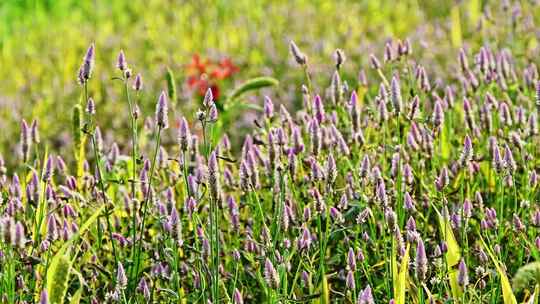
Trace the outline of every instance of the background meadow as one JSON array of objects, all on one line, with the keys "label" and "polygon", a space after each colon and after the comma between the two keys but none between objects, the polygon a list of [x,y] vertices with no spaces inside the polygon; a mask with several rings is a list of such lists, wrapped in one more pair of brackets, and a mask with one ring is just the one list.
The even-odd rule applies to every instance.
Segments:
[{"label": "background meadow", "polygon": [[9,0],[0,2],[0,280],[0,303],[395,303],[538,303],[540,292],[540,211],[538,200],[540,81],[539,73],[540,5],[537,1],[164,1],[36,1]]}]

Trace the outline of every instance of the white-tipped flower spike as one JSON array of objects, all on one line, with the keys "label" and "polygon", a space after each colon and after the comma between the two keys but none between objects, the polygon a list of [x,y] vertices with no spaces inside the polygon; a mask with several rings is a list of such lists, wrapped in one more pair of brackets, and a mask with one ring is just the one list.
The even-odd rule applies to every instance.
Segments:
[{"label": "white-tipped flower spike", "polygon": [[362,291],[361,292],[358,298],[357,304],[375,304],[372,294],[370,285],[366,285],[368,286]]},{"label": "white-tipped flower spike", "polygon": [[94,47],[95,49],[93,42],[88,48],[78,73],[78,80],[80,84],[85,84],[91,77],[93,69],[95,52]]},{"label": "white-tipped flower spike", "polygon": [[443,124],[444,120],[444,113],[440,100],[437,99],[435,102],[433,113],[433,118],[432,116],[433,123],[435,127],[439,127]]},{"label": "white-tipped flower spike", "polygon": [[267,283],[270,287],[274,289],[278,289],[280,284],[280,280],[279,275],[274,267],[274,266],[271,261],[267,258],[265,261],[264,274],[265,279]]},{"label": "white-tipped flower spike", "polygon": [[402,98],[400,84],[398,77],[394,75],[391,82],[391,100],[394,111],[398,117],[400,113],[402,108]]},{"label": "white-tipped flower spike", "polygon": [[349,270],[347,273],[346,280],[346,285],[347,289],[351,290],[355,289],[356,286],[355,281],[354,275],[353,271]]},{"label": "white-tipped flower spike", "polygon": [[515,161],[511,150],[509,146],[507,145],[505,145],[504,154],[504,163],[506,168],[512,172],[516,171],[517,169],[517,165]]},{"label": "white-tipped flower spike", "polygon": [[137,91],[138,91],[142,90],[143,84],[143,82],[141,74],[139,74],[141,73],[137,74],[134,80],[133,85],[133,89]]},{"label": "white-tipped flower spike", "polygon": [[295,42],[291,40],[289,46],[290,46],[290,50],[292,55],[295,60],[299,65],[303,65],[307,64],[307,56],[303,53],[301,51],[295,43]]},{"label": "white-tipped flower spike", "polygon": [[462,47],[459,52],[459,61],[462,72],[464,72],[469,70],[469,66],[467,56],[464,49]]},{"label": "white-tipped flower spike", "polygon": [[355,271],[356,269],[356,259],[354,251],[355,250],[351,247],[350,246],[347,256],[347,263],[348,265],[350,270]]},{"label": "white-tipped flower spike", "polygon": [[460,261],[458,268],[458,284],[464,288],[469,284],[468,272],[467,267],[465,263],[463,257]]},{"label": "white-tipped flower spike", "polygon": [[124,268],[121,263],[119,263],[117,269],[116,281],[117,287],[121,289],[125,289],[127,286],[128,280],[124,270]]},{"label": "white-tipped flower spike", "polygon": [[332,76],[331,87],[331,91],[332,103],[335,105],[340,104],[342,99],[343,93],[343,88],[341,79],[339,74],[336,70]]},{"label": "white-tipped flower spike", "polygon": [[20,248],[24,248],[26,241],[24,227],[21,222],[17,222],[15,225],[14,229],[12,231],[11,241],[12,245]]},{"label": "white-tipped flower spike", "polygon": [[38,303],[43,304],[49,304],[49,300],[48,293],[46,289],[44,289],[41,291],[40,298],[40,302]]},{"label": "white-tipped flower spike", "polygon": [[42,177],[42,179],[44,182],[48,182],[54,173],[54,157],[51,155],[50,154],[46,162]]},{"label": "white-tipped flower spike", "polygon": [[319,123],[320,124],[324,122],[325,118],[325,112],[323,103],[321,97],[318,95],[316,95],[313,102],[313,114],[315,118]]},{"label": "white-tipped flower spike", "polygon": [[336,69],[340,69],[341,65],[342,66],[346,59],[346,57],[344,53],[341,49],[336,49],[334,53],[334,58],[336,65]]},{"label": "white-tipped flower spike", "polygon": [[264,114],[266,119],[271,119],[274,115],[274,106],[271,99],[267,96],[265,96],[264,99]]},{"label": "white-tipped flower spike", "polygon": [[417,248],[415,262],[415,269],[416,275],[419,281],[423,282],[427,279],[426,278],[428,263],[425,250],[424,244],[422,239],[418,237],[418,241]]},{"label": "white-tipped flower spike", "polygon": [[31,136],[29,127],[26,121],[23,118],[21,125],[21,154],[24,162],[26,162],[29,160],[31,141]]},{"label": "white-tipped flower spike", "polygon": [[462,152],[460,156],[459,162],[462,166],[466,164],[472,160],[474,155],[472,143],[471,139],[467,134],[464,141],[464,146]]},{"label": "white-tipped flower spike", "polygon": [[38,124],[37,120],[34,119],[32,122],[31,127],[31,138],[33,143],[36,144],[40,143],[40,138],[39,133]]},{"label": "white-tipped flower spike", "polygon": [[127,65],[127,64],[123,50],[121,50],[118,55],[117,60],[116,66],[119,70],[123,72],[124,71],[128,68]]},{"label": "white-tipped flower spike", "polygon": [[379,61],[375,55],[371,53],[369,57],[370,65],[373,69],[378,70],[381,68],[381,65]]},{"label": "white-tipped flower spike", "polygon": [[205,94],[203,101],[203,106],[206,108],[210,108],[214,103],[214,97],[211,88],[208,88]]},{"label": "white-tipped flower spike", "polygon": [[540,107],[540,81],[539,79],[536,83],[536,105],[539,109]]},{"label": "white-tipped flower spike", "polygon": [[218,117],[218,112],[217,108],[215,104],[212,104],[209,110],[208,118],[209,122],[213,122],[217,121]]},{"label": "white-tipped flower spike", "polygon": [[239,288],[235,288],[233,295],[233,300],[234,304],[244,304],[242,295],[238,289]]},{"label": "white-tipped flower spike", "polygon": [[151,299],[150,298],[150,290],[148,284],[143,276],[140,281],[138,285],[137,290],[142,293],[144,298],[147,300]]},{"label": "white-tipped flower spike", "polygon": [[96,111],[95,110],[95,104],[93,98],[89,97],[91,98],[88,98],[86,106],[86,113],[90,115],[95,115]]},{"label": "white-tipped flower spike", "polygon": [[180,149],[180,150],[185,152],[189,150],[190,145],[191,141],[191,136],[189,128],[189,125],[185,117],[182,117],[180,121],[179,131],[178,134],[178,138]]},{"label": "white-tipped flower spike", "polygon": [[219,197],[219,173],[218,162],[217,157],[215,149],[211,154],[208,161],[208,180],[210,191],[211,196],[213,200],[217,200]]},{"label": "white-tipped flower spike", "polygon": [[158,128],[159,126],[162,130],[168,128],[168,111],[167,96],[165,92],[166,91],[162,91],[158,99],[158,101],[156,105],[156,110],[155,117]]}]

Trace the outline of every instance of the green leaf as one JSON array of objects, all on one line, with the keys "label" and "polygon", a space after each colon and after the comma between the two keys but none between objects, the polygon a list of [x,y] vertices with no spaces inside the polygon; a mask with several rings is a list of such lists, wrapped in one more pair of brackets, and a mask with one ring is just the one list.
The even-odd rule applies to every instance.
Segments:
[{"label": "green leaf", "polygon": [[410,244],[407,244],[406,250],[401,262],[399,273],[397,279],[397,283],[395,287],[396,288],[395,299],[396,304],[405,304],[405,298],[406,286],[408,271],[409,261],[410,257],[409,253],[410,249]]},{"label": "green leaf", "polygon": [[230,95],[227,98],[227,103],[236,99],[246,93],[252,91],[260,89],[265,87],[276,86],[280,83],[277,79],[270,77],[259,77],[248,80],[232,91]]},{"label": "green leaf", "polygon": [[63,304],[66,293],[68,288],[69,278],[71,267],[71,261],[68,255],[62,251],[56,254],[52,260],[47,273],[47,281],[46,288],[49,294],[49,303],[54,304]]},{"label": "green leaf", "polygon": [[460,248],[453,233],[453,231],[450,222],[442,216],[437,208],[433,206],[438,216],[441,234],[447,245],[448,249],[445,255],[446,262],[447,266],[447,271],[449,276],[450,284],[452,295],[454,299],[459,299],[462,293],[461,288],[458,283],[458,271],[457,266],[459,263],[461,257],[460,252]]},{"label": "green leaf", "polygon": [[172,70],[168,67],[167,66],[166,76],[167,86],[167,90],[168,96],[172,104],[175,105],[177,100],[177,91],[176,87],[174,74]]},{"label": "green leaf", "polygon": [[458,4],[455,4],[451,9],[451,41],[453,46],[456,47],[461,47],[462,43],[461,23],[460,12],[460,8]]},{"label": "green leaf", "polygon": [[495,265],[495,266],[500,278],[502,291],[503,295],[504,304],[518,304],[514,294],[509,280],[504,271],[500,265],[500,263],[491,249],[487,245],[481,237],[480,238],[482,244]]}]

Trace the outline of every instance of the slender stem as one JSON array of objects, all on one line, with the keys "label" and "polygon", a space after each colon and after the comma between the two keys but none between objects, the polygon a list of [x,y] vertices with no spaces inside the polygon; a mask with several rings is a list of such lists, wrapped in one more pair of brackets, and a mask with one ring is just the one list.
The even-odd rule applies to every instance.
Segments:
[{"label": "slender stem", "polygon": [[140,264],[140,257],[142,242],[143,235],[148,208],[147,209],[151,190],[152,182],[154,174],[157,155],[159,150],[160,142],[160,136],[162,129],[162,125],[157,125],[156,138],[156,143],[155,148],[152,159],[150,174],[146,191],[144,198],[142,208],[143,206],[143,214],[142,221],[140,227],[138,239],[138,245],[136,250],[135,271],[133,275],[136,276],[138,275]]},{"label": "slender stem", "polygon": [[[116,266],[118,263],[118,257],[114,240],[112,236],[112,226],[110,222],[110,211],[106,197],[105,187],[103,181],[103,176],[100,165],[101,161],[100,155],[97,146],[95,138],[95,133],[93,130],[91,134],[91,139],[96,165],[96,172],[98,176],[98,184],[100,188],[102,195],[102,199],[105,206],[106,219],[107,223],[107,227],[115,261]],[[88,86],[85,82],[84,87],[85,102],[87,102],[89,97],[88,92]],[[91,117],[90,118],[90,124],[92,124]]]}]

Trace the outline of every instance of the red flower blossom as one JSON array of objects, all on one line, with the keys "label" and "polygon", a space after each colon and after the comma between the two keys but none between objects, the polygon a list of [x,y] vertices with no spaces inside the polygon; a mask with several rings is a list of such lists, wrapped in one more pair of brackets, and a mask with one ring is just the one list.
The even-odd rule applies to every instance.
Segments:
[{"label": "red flower blossom", "polygon": [[230,58],[224,58],[217,62],[206,59],[202,59],[198,54],[194,54],[190,62],[187,67],[188,76],[186,80],[188,87],[198,92],[199,96],[204,96],[209,87],[212,91],[213,95],[216,100],[218,100],[220,96],[220,89],[218,83],[230,77],[239,71],[239,68],[233,64]]}]

